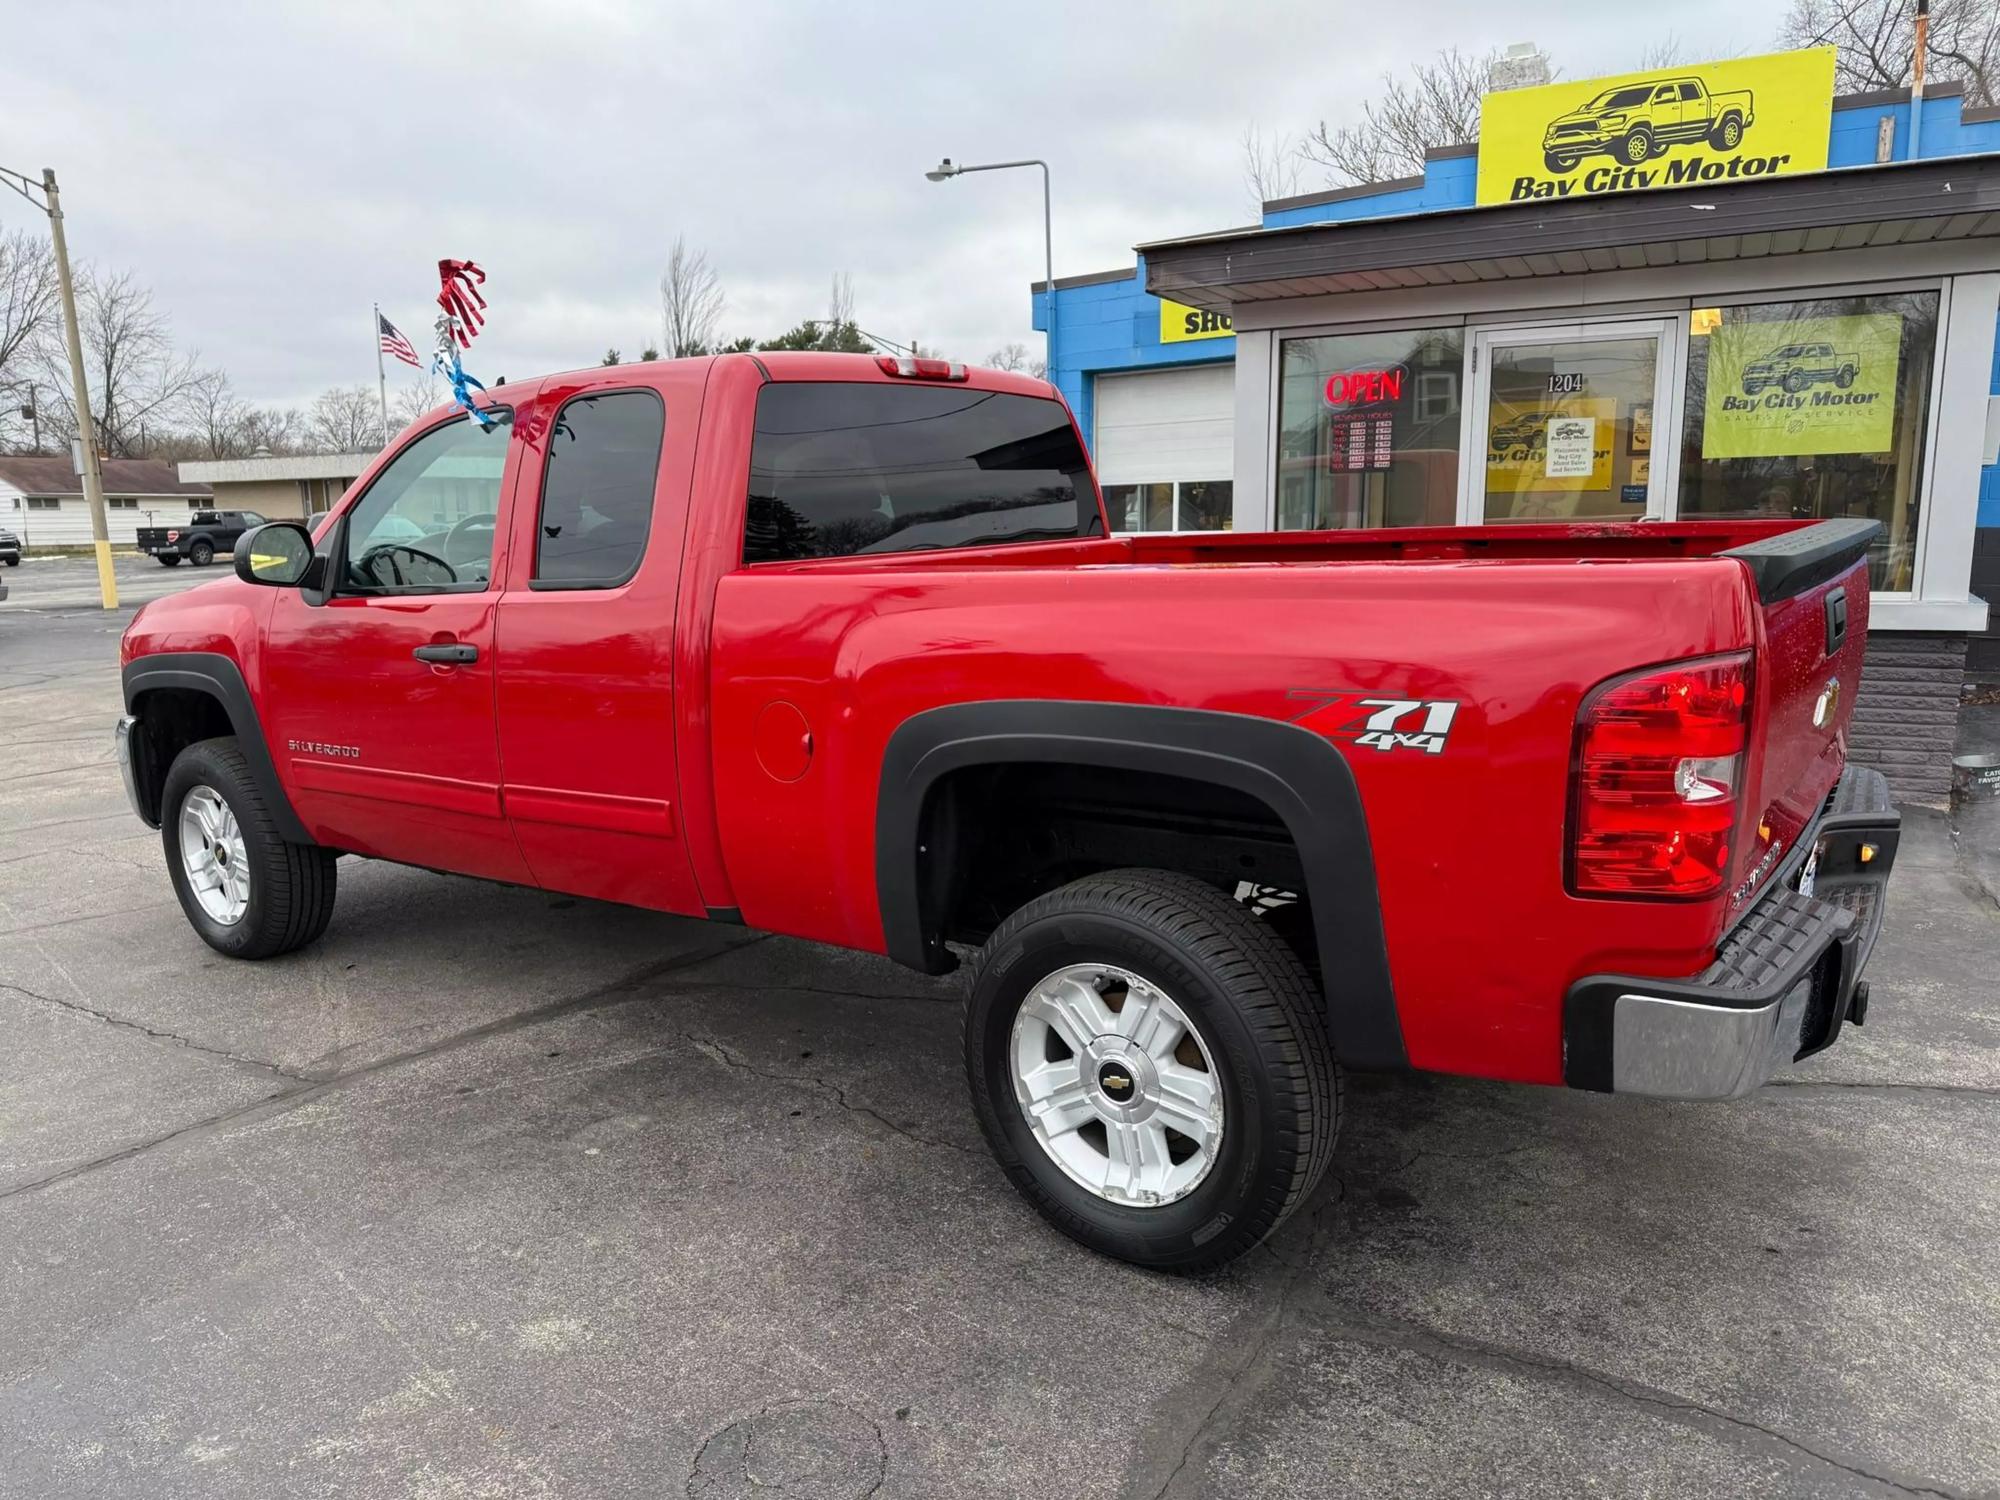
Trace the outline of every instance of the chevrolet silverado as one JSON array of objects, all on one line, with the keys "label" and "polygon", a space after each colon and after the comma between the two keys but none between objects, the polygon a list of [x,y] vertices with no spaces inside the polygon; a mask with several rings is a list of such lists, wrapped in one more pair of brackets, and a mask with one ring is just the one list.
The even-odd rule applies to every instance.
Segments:
[{"label": "chevrolet silverado", "polygon": [[925,359],[796,353],[724,356],[554,374],[482,397],[492,427],[441,410],[393,442],[316,529],[278,521],[243,536],[232,577],[143,606],[124,635],[119,757],[137,815],[160,830],[172,884],[194,932],[221,954],[262,959],[312,943],[330,921],[342,856],[396,861],[875,951],[932,974],[972,960],[963,1055],[974,1111],[1006,1175],[1058,1227],[1095,1248],[1160,1268],[1216,1264],[1259,1242],[1311,1193],[1329,1166],[1347,1069],[1416,1069],[1677,1099],[1739,1096],[1860,1021],[1898,824],[1880,775],[1844,765],[1868,613],[1868,521],[1530,525],[1281,534],[1110,535],[1079,433],[1055,390],[1035,379]]}]

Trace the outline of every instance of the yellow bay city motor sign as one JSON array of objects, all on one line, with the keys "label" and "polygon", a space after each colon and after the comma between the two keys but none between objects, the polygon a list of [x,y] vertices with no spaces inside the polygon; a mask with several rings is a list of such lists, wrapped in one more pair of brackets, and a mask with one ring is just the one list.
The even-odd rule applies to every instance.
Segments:
[{"label": "yellow bay city motor sign", "polygon": [[1476,201],[1481,204],[1575,198],[1610,192],[1696,185],[1826,169],[1828,154],[1835,48],[1827,47],[1487,94],[1482,101]]}]

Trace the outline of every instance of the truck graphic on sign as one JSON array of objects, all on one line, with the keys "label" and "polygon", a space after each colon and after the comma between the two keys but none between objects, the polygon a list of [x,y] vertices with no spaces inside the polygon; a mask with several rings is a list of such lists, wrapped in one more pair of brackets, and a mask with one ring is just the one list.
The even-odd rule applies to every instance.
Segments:
[{"label": "truck graphic on sign", "polygon": [[1786,392],[1796,394],[1816,384],[1831,382],[1844,391],[1853,384],[1861,369],[1857,353],[1838,351],[1828,342],[1805,342],[1786,345],[1744,365],[1739,382],[1744,395],[1755,395],[1770,386],[1779,386]]},{"label": "truck graphic on sign", "polygon": [[1711,94],[1701,77],[1688,75],[1623,84],[1602,91],[1586,103],[1549,123],[1543,138],[1544,163],[1552,173],[1565,174],[1591,155],[1610,155],[1626,165],[1635,167],[1665,152],[1669,146],[1705,143],[1718,151],[1734,151],[1755,119],[1753,95],[1747,90]]}]

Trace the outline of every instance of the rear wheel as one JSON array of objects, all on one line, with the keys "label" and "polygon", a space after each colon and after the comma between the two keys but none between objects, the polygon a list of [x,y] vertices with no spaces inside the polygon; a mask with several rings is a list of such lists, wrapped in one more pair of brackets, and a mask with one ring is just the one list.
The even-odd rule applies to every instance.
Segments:
[{"label": "rear wheel", "polygon": [[292,951],[319,938],[333,911],[337,880],[336,852],[317,846],[284,842],[256,781],[233,737],[201,741],[182,750],[169,770],[161,798],[161,830],[169,872],[186,917],[204,941],[219,952],[236,958],[261,959]]},{"label": "rear wheel", "polygon": [[1856,369],[1852,366],[1844,366],[1836,373],[1835,382],[1840,389],[1846,389],[1851,387],[1856,377]]},{"label": "rear wheel", "polygon": [[158,554],[157,559],[163,566],[171,568],[179,565],[181,558],[176,554]]},{"label": "rear wheel", "polygon": [[204,567],[210,564],[214,555],[213,546],[206,540],[198,540],[191,544],[188,555],[191,562],[198,567]]},{"label": "rear wheel", "polygon": [[1056,1227],[1094,1249],[1151,1267],[1187,1271],[1229,1260],[1264,1239],[1309,1195],[1327,1169],[1338,1123],[1341,1079],[1327,1036],[1321,1001],[1298,958],[1280,935],[1221,892],[1188,876],[1153,870],[1122,870],[1088,877],[1030,902],[1000,926],[980,953],[965,1025],[966,1064],[976,1112],[994,1154],[1017,1187]]},{"label": "rear wheel", "polygon": [[1740,142],[1743,132],[1743,125],[1740,117],[1733,114],[1724,116],[1710,135],[1710,144],[1718,150],[1734,150]]}]

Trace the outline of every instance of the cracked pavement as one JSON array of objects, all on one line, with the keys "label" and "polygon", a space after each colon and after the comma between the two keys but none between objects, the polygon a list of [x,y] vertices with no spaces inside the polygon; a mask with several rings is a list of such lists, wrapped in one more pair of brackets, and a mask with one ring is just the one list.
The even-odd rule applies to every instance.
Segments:
[{"label": "cracked pavement", "polygon": [[1873,1019],[1785,1081],[1733,1106],[1683,1106],[1437,1078],[1353,1078],[1332,1181],[1278,1236],[1222,1273],[1174,1280],[1094,1257],[1048,1230],[992,1167],[963,1097],[957,983],[785,939],[349,859],[329,936],[312,950],[263,965],[230,964],[199,945],[172,900],[155,837],[129,816],[106,756],[122,618],[56,608],[0,614],[0,1497],[679,1495],[708,1497],[1612,1495],[2000,1495],[2000,911],[1941,814],[1911,816],[1875,965]]}]

